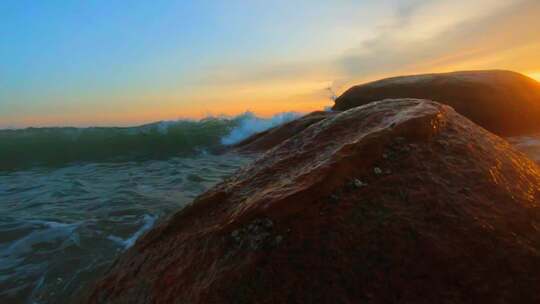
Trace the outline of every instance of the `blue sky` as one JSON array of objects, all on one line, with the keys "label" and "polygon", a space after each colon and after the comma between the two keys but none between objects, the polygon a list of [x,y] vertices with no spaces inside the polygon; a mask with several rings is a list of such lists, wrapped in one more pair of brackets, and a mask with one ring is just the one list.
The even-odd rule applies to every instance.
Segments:
[{"label": "blue sky", "polygon": [[[509,1],[481,0],[475,1],[375,1],[323,0],[283,1],[65,1],[55,0],[45,1],[3,0],[0,4],[2,19],[0,30],[0,126],[83,125],[121,125],[184,117],[200,117],[210,114],[234,114],[248,109],[266,115],[285,110],[307,111],[322,107],[328,100],[325,89],[330,86],[339,91],[354,83],[400,73],[473,68],[511,68],[533,75],[540,70],[539,61],[521,64],[511,57],[525,58],[538,51],[533,29],[540,16],[538,1]],[[486,34],[494,32],[511,36],[512,50],[496,37],[485,38]],[[526,11],[528,15],[506,25],[499,21],[523,16]],[[482,40],[482,45],[471,47],[476,40]]]}]

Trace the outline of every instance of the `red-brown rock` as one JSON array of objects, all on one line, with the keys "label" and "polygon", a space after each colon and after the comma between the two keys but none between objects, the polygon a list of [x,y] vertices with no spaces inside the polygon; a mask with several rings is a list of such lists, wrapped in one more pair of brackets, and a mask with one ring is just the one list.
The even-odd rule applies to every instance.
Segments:
[{"label": "red-brown rock", "polygon": [[198,198],[190,205],[148,233],[121,257],[92,291],[88,303],[456,303],[540,303],[540,168],[504,140],[480,128],[448,107],[427,100],[403,99],[375,102],[340,113],[314,124],[267,152],[259,159]]},{"label": "red-brown rock", "polygon": [[371,102],[388,98],[422,98],[436,101],[450,105],[459,113],[492,132],[504,136],[529,134],[540,131],[540,83],[523,75],[508,71],[470,71],[462,72],[395,77],[381,80],[357,86],[350,89],[337,99],[334,110],[345,110]]}]

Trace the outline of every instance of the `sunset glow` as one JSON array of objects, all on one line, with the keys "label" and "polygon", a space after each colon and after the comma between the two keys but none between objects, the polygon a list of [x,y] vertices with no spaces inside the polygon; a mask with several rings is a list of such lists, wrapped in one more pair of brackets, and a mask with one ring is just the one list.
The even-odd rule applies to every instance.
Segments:
[{"label": "sunset glow", "polygon": [[530,73],[527,73],[528,76],[532,78],[538,80],[536,81],[540,81],[540,72],[534,72]]},{"label": "sunset glow", "polygon": [[0,33],[0,127],[12,127],[62,125],[127,125],[182,118],[200,118],[209,115],[235,115],[249,110],[265,116],[284,111],[309,112],[332,104],[329,88],[338,94],[355,84],[393,75],[478,69],[506,69],[521,72],[540,81],[540,47],[537,30],[540,26],[540,2],[533,0],[500,1],[496,0],[419,2],[414,4],[404,0],[391,0],[391,4],[372,1],[331,3],[320,1],[277,1],[271,4],[236,0],[226,3],[185,3],[177,0],[127,6],[116,4],[111,6],[102,1],[73,3],[65,5],[37,2],[29,8],[16,1],[3,1],[0,6],[6,17]]}]

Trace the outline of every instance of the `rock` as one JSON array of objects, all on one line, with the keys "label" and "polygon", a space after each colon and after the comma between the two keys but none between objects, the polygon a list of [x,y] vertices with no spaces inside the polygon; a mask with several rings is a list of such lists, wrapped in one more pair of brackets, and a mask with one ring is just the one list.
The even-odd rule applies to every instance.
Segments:
[{"label": "rock", "polygon": [[259,250],[271,244],[267,241],[272,237],[273,222],[269,219],[265,219],[257,219],[252,222],[239,230],[234,230],[231,235],[236,247],[239,248],[248,248],[251,250]]},{"label": "rock", "polygon": [[540,131],[540,83],[523,75],[508,71],[469,71],[450,73],[395,77],[377,81],[353,87],[336,99],[334,110],[345,110],[374,101],[390,98],[423,98],[433,100],[450,105],[458,112],[490,131],[503,136],[530,134]]},{"label": "rock", "polygon": [[353,184],[356,188],[360,188],[366,186],[368,185],[366,184],[360,180],[359,179],[355,179],[353,180]]},{"label": "rock", "polygon": [[339,203],[340,199],[340,197],[339,196],[335,194],[331,194],[329,197],[329,201],[330,203],[335,204]]},{"label": "rock", "polygon": [[[447,106],[426,100],[402,99],[381,101],[348,110],[314,124],[264,154],[250,165],[197,198],[193,203],[153,229],[122,255],[90,292],[88,303],[438,303],[540,303],[540,265],[540,168],[506,141],[477,126]],[[383,152],[395,149],[397,138],[412,149],[409,153],[396,153],[392,158],[382,159]],[[354,178],[369,184],[360,191],[348,186]],[[379,167],[393,171],[392,175],[373,176],[373,167]],[[339,204],[328,204],[328,197],[339,192]]]}]

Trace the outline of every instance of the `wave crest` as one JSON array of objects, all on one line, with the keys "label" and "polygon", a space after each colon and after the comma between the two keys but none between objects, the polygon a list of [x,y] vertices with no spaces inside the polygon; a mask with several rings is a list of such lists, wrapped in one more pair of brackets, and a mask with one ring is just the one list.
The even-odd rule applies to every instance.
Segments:
[{"label": "wave crest", "polygon": [[225,145],[230,145],[238,142],[252,135],[295,119],[300,114],[291,112],[277,114],[270,118],[261,118],[250,112],[246,112],[235,117],[210,117],[198,120],[163,121],[135,127],[97,127],[83,128],[67,127],[45,128],[31,128],[11,130],[0,130],[0,170],[11,170],[30,167],[38,165],[55,166],[73,162],[125,161],[159,159],[175,156],[186,156],[203,152],[218,150]]},{"label": "wave crest", "polygon": [[277,114],[269,118],[260,118],[249,112],[247,112],[238,118],[239,121],[237,126],[226,136],[221,139],[221,143],[224,145],[233,145],[247,138],[252,135],[283,124],[291,121],[299,117],[300,114],[293,112],[286,112]]}]

